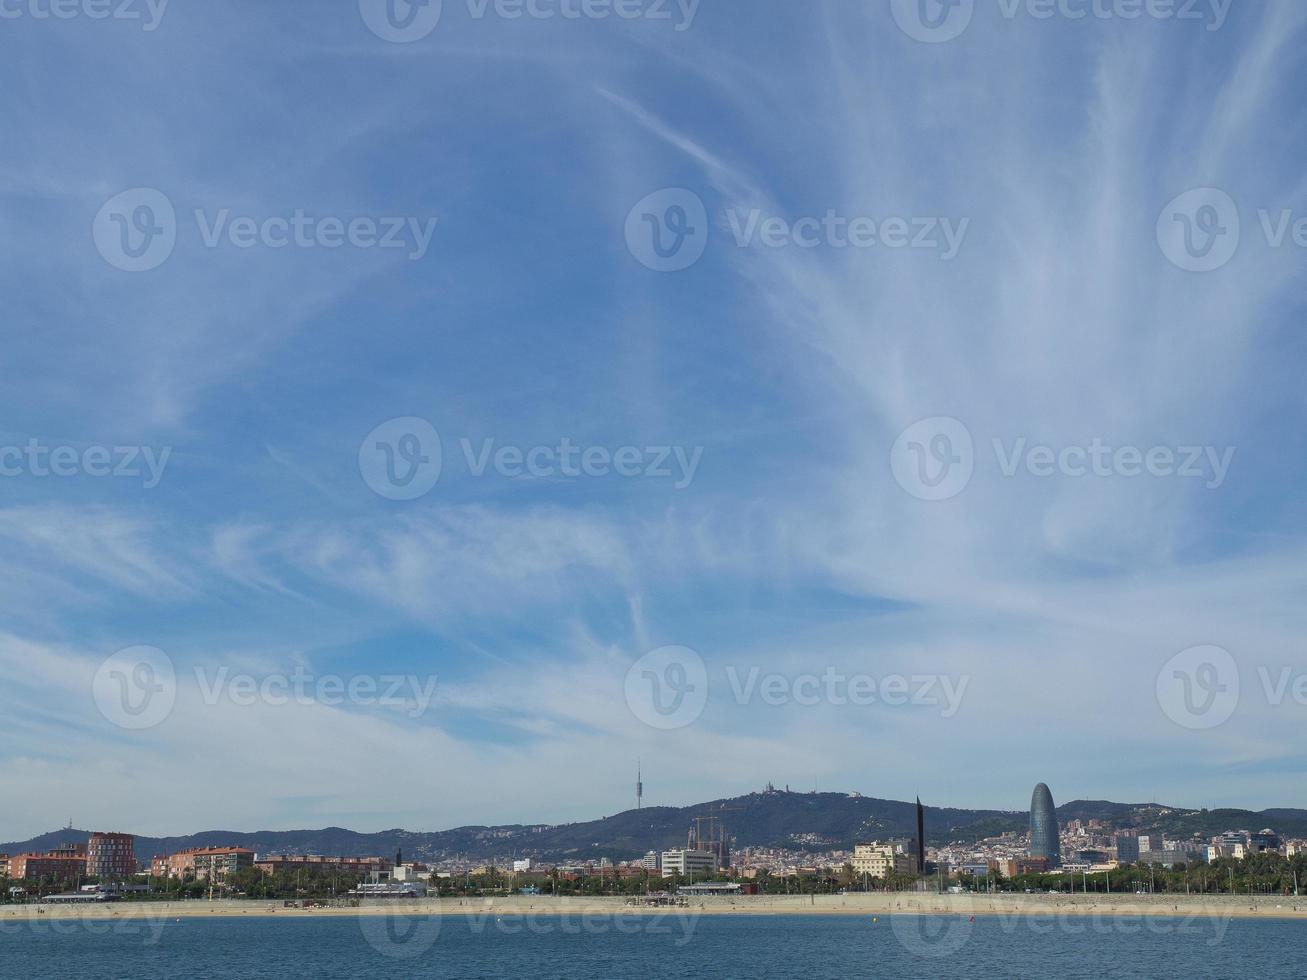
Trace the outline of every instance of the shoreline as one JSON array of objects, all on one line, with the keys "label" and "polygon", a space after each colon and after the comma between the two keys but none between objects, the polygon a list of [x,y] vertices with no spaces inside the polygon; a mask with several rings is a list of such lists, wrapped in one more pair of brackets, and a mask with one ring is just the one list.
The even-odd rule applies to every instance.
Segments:
[{"label": "shoreline", "polygon": [[603,916],[920,916],[925,915],[983,917],[1092,917],[1167,918],[1203,916],[1220,918],[1307,920],[1307,897],[1277,896],[1263,898],[1169,895],[1155,896],[962,895],[907,893],[875,893],[851,895],[785,896],[741,896],[725,898],[694,898],[684,905],[654,907],[628,904],[628,898],[598,898],[513,896],[479,899],[365,900],[358,906],[340,905],[305,908],[284,907],[279,900],[232,900],[169,902],[116,902],[90,906],[38,905],[0,906],[0,923],[79,920],[92,921],[222,918],[425,917],[525,916],[530,917]]}]

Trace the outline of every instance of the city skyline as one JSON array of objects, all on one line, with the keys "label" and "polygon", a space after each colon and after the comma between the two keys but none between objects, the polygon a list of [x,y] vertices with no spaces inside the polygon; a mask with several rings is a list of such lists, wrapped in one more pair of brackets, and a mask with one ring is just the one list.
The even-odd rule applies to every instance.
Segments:
[{"label": "city skyline", "polygon": [[[560,863],[548,848],[531,847],[531,834],[510,843],[497,834],[470,848],[452,849],[410,835],[405,846],[393,841],[394,860],[375,855],[384,848],[372,838],[366,857],[305,847],[303,841],[201,843],[195,839],[151,840],[120,832],[93,831],[85,835],[69,828],[56,848],[35,843],[0,853],[0,876],[51,886],[83,877],[129,883],[137,877],[219,879],[248,868],[268,873],[301,868],[377,875],[402,870],[404,846],[423,859],[412,867],[413,880],[481,866],[484,871],[511,855],[513,871],[540,871],[550,868],[630,868],[685,874],[737,874],[764,867],[778,872],[804,865],[851,866],[854,873],[875,878],[959,874],[986,878],[1005,867],[1004,875],[1111,871],[1125,865],[1199,866],[1227,858],[1239,860],[1268,852],[1292,859],[1306,851],[1307,838],[1270,829],[1240,829],[1235,817],[1219,832],[1167,835],[1154,829],[1142,833],[1134,814],[1120,814],[1114,819],[1075,817],[1061,827],[1053,816],[1050,790],[1042,782],[1033,793],[1028,835],[1008,830],[969,841],[926,844],[920,801],[917,805],[914,836],[860,836],[841,846],[816,834],[790,835],[794,847],[742,842],[715,813],[738,808],[719,808],[679,818],[690,825],[684,843],[677,847],[656,833],[644,843],[657,845],[639,857],[611,852],[601,858],[567,847],[568,859]],[[1292,821],[1287,811],[1277,811],[1270,819]],[[765,795],[804,795],[769,789]],[[637,837],[624,850],[642,850]],[[1300,831],[1307,825],[1307,812],[1296,822]],[[799,848],[800,839],[824,847]]]},{"label": "city skyline", "polygon": [[[1089,805],[1105,804],[1138,810],[1174,813],[1241,813],[1273,821],[1294,809],[1272,804],[1255,808],[1222,808],[1194,807],[1172,802],[1091,800],[1081,796],[1056,806],[1049,787],[1042,782],[1036,786],[1028,809],[968,807],[955,800],[924,804],[919,797],[912,801],[881,798],[854,790],[796,790],[786,786],[778,788],[769,782],[764,788],[740,796],[693,802],[652,803],[592,814],[583,820],[554,822],[531,819],[529,813],[507,823],[476,823],[442,827],[419,826],[370,829],[302,826],[284,827],[259,826],[253,829],[171,828],[170,832],[148,833],[141,831],[142,820],[134,822],[135,836],[168,839],[188,839],[196,836],[278,834],[344,829],[351,833],[374,835],[395,831],[430,834],[439,834],[470,827],[492,829],[508,827],[556,828],[602,822],[621,816],[664,810],[679,812],[698,811],[703,819],[714,818],[718,807],[756,798],[777,795],[855,800],[908,809],[919,829],[927,811],[965,811],[1027,817],[1033,843],[1037,811],[1042,825],[1061,832],[1061,823],[1056,816],[1056,810],[1074,811]],[[65,827],[41,831],[26,838],[15,836],[14,841],[57,836],[73,829],[77,821],[73,818]],[[1053,819],[1050,826],[1039,807],[1052,806]],[[1297,811],[1307,821],[1307,807]],[[1040,837],[1044,847],[1050,837]],[[6,837],[4,828],[0,828],[0,838]]]}]

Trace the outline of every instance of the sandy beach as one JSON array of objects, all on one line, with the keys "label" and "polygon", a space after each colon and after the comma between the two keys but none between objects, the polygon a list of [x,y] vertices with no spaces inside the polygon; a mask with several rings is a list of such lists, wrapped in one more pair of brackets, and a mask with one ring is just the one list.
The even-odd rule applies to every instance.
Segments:
[{"label": "sandy beach", "polygon": [[[918,915],[1029,917],[1161,917],[1194,916],[1230,918],[1307,919],[1307,898],[1152,895],[945,895],[914,893],[872,894],[801,896],[752,896],[692,899],[687,906],[661,910],[706,915],[834,915],[863,916]],[[122,902],[86,906],[36,905],[0,906],[0,922],[11,923],[32,920],[105,920],[257,917],[298,918],[329,916],[550,916],[636,916],[653,914],[660,910],[629,904],[626,898],[551,898],[543,896],[514,896],[482,899],[451,899],[391,902],[370,899],[357,906],[291,908],[278,901],[221,900],[164,903]]]}]

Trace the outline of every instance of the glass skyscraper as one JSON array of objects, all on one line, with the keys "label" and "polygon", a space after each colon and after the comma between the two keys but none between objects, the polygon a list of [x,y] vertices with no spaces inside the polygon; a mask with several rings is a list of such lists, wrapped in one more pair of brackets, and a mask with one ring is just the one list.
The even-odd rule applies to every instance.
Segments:
[{"label": "glass skyscraper", "polygon": [[1030,820],[1030,857],[1046,858],[1049,868],[1059,867],[1061,863],[1059,831],[1053,800],[1047,784],[1040,783],[1035,788],[1032,798]]}]

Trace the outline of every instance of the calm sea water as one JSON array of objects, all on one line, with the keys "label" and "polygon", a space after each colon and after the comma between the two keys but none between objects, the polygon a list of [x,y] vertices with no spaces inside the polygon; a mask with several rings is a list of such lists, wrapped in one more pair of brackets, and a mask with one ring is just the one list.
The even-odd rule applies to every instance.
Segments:
[{"label": "calm sea water", "polygon": [[692,917],[669,915],[635,922],[604,917],[443,919],[191,919],[90,926],[79,923],[0,924],[0,975],[6,978],[353,977],[372,975],[466,978],[542,977],[603,978],[638,976],[686,976],[722,978],[931,977],[950,975],[1041,978],[1307,976],[1307,922],[1114,918],[1043,919],[864,917]]}]

